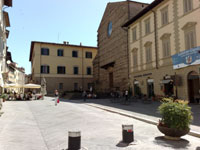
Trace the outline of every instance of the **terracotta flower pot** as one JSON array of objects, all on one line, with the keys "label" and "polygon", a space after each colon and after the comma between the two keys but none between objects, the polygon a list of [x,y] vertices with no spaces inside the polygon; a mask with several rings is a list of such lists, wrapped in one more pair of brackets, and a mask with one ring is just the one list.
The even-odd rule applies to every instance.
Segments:
[{"label": "terracotta flower pot", "polygon": [[157,127],[161,133],[162,132],[164,134],[166,139],[175,140],[180,140],[180,137],[185,135],[189,133],[190,129],[189,128],[184,130],[182,130],[174,129],[159,125],[157,125]]}]

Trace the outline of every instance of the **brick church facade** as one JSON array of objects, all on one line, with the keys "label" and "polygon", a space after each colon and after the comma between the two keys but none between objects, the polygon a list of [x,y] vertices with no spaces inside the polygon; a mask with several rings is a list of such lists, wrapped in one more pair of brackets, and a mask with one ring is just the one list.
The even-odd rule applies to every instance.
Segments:
[{"label": "brick church facade", "polygon": [[106,92],[117,90],[124,91],[122,90],[128,89],[129,85],[129,61],[128,38],[128,29],[122,27],[122,25],[139,12],[148,5],[148,4],[131,1],[124,1],[118,2],[108,3],[98,29],[98,52],[96,57],[93,62],[93,67],[94,67],[93,71],[94,75],[95,88],[97,91]]}]

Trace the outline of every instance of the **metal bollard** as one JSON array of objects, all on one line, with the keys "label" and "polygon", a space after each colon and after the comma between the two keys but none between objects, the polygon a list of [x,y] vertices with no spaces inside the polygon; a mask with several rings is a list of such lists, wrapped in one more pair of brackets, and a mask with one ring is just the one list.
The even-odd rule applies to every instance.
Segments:
[{"label": "metal bollard", "polygon": [[68,133],[68,150],[79,150],[81,147],[81,132],[79,131],[76,132],[70,131]]},{"label": "metal bollard", "polygon": [[122,125],[122,137],[123,139],[121,140],[125,143],[130,143],[134,141],[134,138],[133,125]]}]

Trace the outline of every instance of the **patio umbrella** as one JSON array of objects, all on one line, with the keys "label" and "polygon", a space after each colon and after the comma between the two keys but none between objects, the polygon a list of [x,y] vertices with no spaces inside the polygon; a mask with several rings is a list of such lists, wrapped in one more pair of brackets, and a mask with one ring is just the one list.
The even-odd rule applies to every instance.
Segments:
[{"label": "patio umbrella", "polygon": [[35,84],[26,84],[22,87],[27,88],[34,88],[32,89],[36,88],[34,89],[41,88],[41,85]]}]

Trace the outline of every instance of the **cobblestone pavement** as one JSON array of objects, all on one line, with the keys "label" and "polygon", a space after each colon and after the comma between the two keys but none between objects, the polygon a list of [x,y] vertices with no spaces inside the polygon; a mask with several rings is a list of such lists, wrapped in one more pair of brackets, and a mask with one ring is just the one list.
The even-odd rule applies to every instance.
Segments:
[{"label": "cobblestone pavement", "polygon": [[[89,106],[79,101],[61,101],[56,107],[52,98],[46,96],[45,100],[29,101],[8,101],[4,103],[3,109],[4,113],[0,118],[0,150],[59,150],[66,149],[68,144],[68,131],[72,131],[81,130],[81,144],[84,149],[95,150],[145,150],[143,149],[153,150],[158,149],[163,150],[178,149],[182,150],[186,149],[199,150],[200,146],[199,138],[197,138],[187,135],[183,137],[181,141],[169,141],[164,139],[162,135],[155,126],[136,120],[116,114],[110,113],[106,111]],[[120,142],[122,138],[122,124],[134,124],[134,134],[135,140],[132,145],[128,146]]]}]

